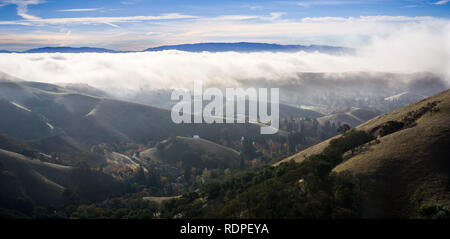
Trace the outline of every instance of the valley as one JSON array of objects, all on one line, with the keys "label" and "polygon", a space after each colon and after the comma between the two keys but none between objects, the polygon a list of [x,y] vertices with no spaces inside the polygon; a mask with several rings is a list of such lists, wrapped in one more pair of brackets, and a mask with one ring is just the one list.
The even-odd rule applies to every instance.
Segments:
[{"label": "valley", "polygon": [[[370,218],[399,217],[412,218],[445,216],[449,205],[447,149],[448,142],[449,90],[428,98],[438,91],[435,85],[418,89],[413,86],[430,79],[429,74],[411,75],[417,83],[401,84],[364,99],[346,92],[351,90],[343,89],[338,95],[322,90],[314,96],[307,94],[301,99],[289,94],[294,88],[280,88],[284,95],[291,95],[280,104],[280,131],[273,135],[261,135],[258,124],[174,124],[170,117],[170,95],[161,91],[148,91],[124,98],[113,95],[102,89],[80,84],[55,84],[26,81],[4,74],[0,78],[0,125],[1,217],[62,218],[317,218]],[[437,208],[435,213],[423,213],[430,208]],[[407,90],[420,93],[401,93]],[[298,81],[307,81],[311,75]],[[357,87],[366,88],[365,83]]]}]

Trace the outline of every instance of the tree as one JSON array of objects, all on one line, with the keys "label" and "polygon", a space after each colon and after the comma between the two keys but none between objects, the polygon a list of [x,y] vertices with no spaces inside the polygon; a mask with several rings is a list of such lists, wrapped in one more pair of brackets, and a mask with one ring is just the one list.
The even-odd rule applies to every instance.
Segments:
[{"label": "tree", "polygon": [[187,182],[190,183],[191,179],[191,172],[192,170],[190,166],[186,166],[184,170],[184,177]]},{"label": "tree", "polygon": [[337,130],[339,133],[343,133],[344,134],[349,130],[352,128],[347,124],[342,124],[344,125],[339,126]]},{"label": "tree", "polygon": [[288,135],[288,140],[289,152],[292,153],[296,152],[296,146],[304,141],[304,138],[302,134],[298,132],[293,133]]},{"label": "tree", "polygon": [[137,171],[136,174],[136,182],[140,184],[145,185],[146,183],[146,179],[144,170],[142,166],[140,166]]},{"label": "tree", "polygon": [[404,127],[404,123],[395,121],[388,121],[382,126],[380,132],[380,136],[384,136],[395,132],[400,130]]},{"label": "tree", "polygon": [[256,157],[256,150],[252,142],[252,141],[247,138],[244,138],[243,145],[243,154],[250,159],[252,159]]},{"label": "tree", "polygon": [[422,205],[418,210],[420,216],[424,218],[433,219],[449,219],[450,217],[450,210],[442,205],[438,204],[427,203],[427,204]]}]

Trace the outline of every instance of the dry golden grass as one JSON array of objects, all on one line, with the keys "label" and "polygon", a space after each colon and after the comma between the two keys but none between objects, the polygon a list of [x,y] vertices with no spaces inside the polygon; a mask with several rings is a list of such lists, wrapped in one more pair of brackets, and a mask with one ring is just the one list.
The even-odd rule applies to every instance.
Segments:
[{"label": "dry golden grass", "polygon": [[178,199],[182,197],[180,196],[174,196],[170,197],[143,197],[143,200],[151,201],[157,203],[159,205],[160,205],[165,202],[173,199]]},{"label": "dry golden grass", "polygon": [[[432,112],[428,111],[417,118],[411,126],[377,139],[378,143],[372,143],[365,145],[363,150],[351,156],[347,155],[346,160],[332,171],[339,172],[347,171],[361,176],[361,189],[368,194],[367,200],[364,205],[364,217],[417,217],[417,210],[423,203],[438,203],[450,208],[450,192],[448,188],[450,180],[450,89],[434,96],[409,105],[387,114],[381,115],[360,125],[355,129],[369,131],[389,121],[402,121],[411,114],[429,106],[433,102],[437,103]],[[293,159],[297,162],[301,162],[308,156],[319,153],[329,145],[330,139],[305,150],[282,161],[283,162]]]}]

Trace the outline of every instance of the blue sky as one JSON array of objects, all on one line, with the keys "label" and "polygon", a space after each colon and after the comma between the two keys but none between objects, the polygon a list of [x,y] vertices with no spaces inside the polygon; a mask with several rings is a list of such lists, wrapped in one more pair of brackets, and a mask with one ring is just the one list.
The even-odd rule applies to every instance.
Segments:
[{"label": "blue sky", "polygon": [[239,41],[268,42],[286,44],[322,44],[352,46],[364,43],[374,37],[387,35],[399,29],[427,26],[438,26],[448,29],[450,13],[450,1],[444,0],[364,0],[309,0],[263,1],[259,0],[247,1],[232,0],[228,1],[198,0],[192,1],[170,0],[81,0],[75,1],[53,0],[0,0],[0,49],[18,50],[46,46],[92,46],[126,50],[138,50],[157,45],[203,42],[235,42]]}]

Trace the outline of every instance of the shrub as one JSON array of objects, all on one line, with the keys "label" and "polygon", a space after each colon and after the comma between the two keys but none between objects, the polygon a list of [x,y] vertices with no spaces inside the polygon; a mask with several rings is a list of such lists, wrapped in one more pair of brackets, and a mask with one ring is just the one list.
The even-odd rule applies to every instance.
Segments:
[{"label": "shrub", "polygon": [[449,219],[450,217],[450,213],[449,209],[439,204],[425,204],[420,207],[418,211],[420,216],[429,219]]},{"label": "shrub", "polygon": [[382,137],[386,135],[391,134],[400,130],[404,127],[404,123],[395,121],[388,121],[382,126],[380,132],[380,136],[382,136]]},{"label": "shrub", "polygon": [[352,130],[344,134],[342,137],[331,140],[329,146],[324,149],[323,153],[328,157],[330,162],[336,165],[342,161],[342,156],[347,150],[352,150],[352,154],[355,148],[364,144],[372,140],[373,136],[364,131]]}]

